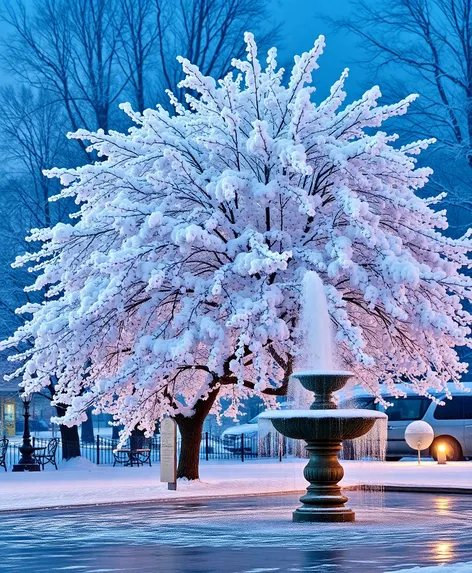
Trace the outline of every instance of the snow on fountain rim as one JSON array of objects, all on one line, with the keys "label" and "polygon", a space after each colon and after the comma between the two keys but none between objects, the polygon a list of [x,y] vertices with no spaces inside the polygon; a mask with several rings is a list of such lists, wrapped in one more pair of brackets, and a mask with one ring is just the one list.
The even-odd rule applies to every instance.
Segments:
[{"label": "snow on fountain rim", "polygon": [[316,419],[325,418],[341,419],[362,418],[387,419],[387,414],[375,410],[359,409],[330,409],[308,410],[279,410],[264,412],[259,415],[259,419],[269,419],[276,418],[281,419],[312,418]]},{"label": "snow on fountain rim", "polygon": [[309,371],[301,371],[293,372],[290,376],[295,378],[300,375],[305,376],[329,376],[327,375],[334,376],[354,376],[353,372],[349,371],[337,370],[313,370]]}]

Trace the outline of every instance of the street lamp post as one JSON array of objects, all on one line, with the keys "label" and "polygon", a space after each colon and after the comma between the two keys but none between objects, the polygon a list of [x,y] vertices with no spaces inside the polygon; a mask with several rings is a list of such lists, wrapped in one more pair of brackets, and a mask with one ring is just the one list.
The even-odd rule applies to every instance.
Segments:
[{"label": "street lamp post", "polygon": [[30,416],[29,411],[31,400],[28,395],[23,399],[24,411],[24,423],[23,442],[19,449],[21,454],[21,457],[18,464],[13,465],[12,472],[37,471],[40,471],[40,465],[35,462],[32,454],[34,453],[35,449],[31,444],[31,438],[29,426],[29,420]]}]

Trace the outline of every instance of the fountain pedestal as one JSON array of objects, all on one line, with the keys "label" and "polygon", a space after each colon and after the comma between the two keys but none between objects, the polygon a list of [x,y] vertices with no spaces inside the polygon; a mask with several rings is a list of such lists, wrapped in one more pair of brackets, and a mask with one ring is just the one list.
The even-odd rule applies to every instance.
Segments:
[{"label": "fountain pedestal", "polygon": [[310,484],[307,489],[307,493],[300,498],[303,505],[293,512],[293,521],[298,522],[348,522],[356,520],[354,512],[343,505],[349,500],[342,493],[338,482],[344,477],[344,471],[338,459],[338,454],[342,447],[340,441],[308,441],[306,447],[310,455],[310,459],[304,470],[304,477]]},{"label": "fountain pedestal", "polygon": [[293,513],[293,520],[297,522],[351,522],[355,520],[355,513],[343,505],[349,500],[342,493],[338,484],[345,472],[337,459],[343,440],[357,438],[367,433],[379,419],[386,420],[387,416],[383,413],[377,411],[356,409],[352,410],[337,409],[336,405],[332,398],[332,392],[341,389],[351,376],[351,372],[310,372],[293,374],[306,389],[315,392],[315,400],[309,410],[275,411],[261,414],[261,418],[268,418],[276,430],[287,437],[305,441],[310,458],[303,474],[309,483],[306,494],[299,498],[303,505]]}]

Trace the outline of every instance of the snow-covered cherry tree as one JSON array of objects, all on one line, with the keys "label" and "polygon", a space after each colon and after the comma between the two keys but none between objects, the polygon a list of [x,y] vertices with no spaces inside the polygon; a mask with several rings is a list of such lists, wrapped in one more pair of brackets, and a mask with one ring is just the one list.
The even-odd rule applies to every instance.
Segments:
[{"label": "snow-covered cherry tree", "polygon": [[198,454],[203,422],[208,412],[221,410],[222,397],[230,414],[237,412],[241,399],[254,393],[269,401],[285,390],[297,349],[295,337],[302,279],[307,270],[317,270],[324,283],[341,362],[375,395],[382,380],[396,393],[395,382],[402,376],[422,395],[458,380],[465,369],[454,348],[468,343],[470,317],[461,304],[471,297],[472,280],[460,271],[469,265],[470,238],[449,239],[440,232],[447,227],[445,213],[432,208],[442,197],[423,199],[416,193],[426,185],[431,170],[417,167],[416,156],[431,142],[422,140],[400,147],[395,137],[377,129],[389,118],[405,113],[414,95],[392,105],[379,105],[380,89],[373,86],[358,101],[345,105],[346,69],[325,99],[315,100],[311,77],[325,44],[321,36],[310,51],[297,57],[286,83],[276,61],[276,49],[270,49],[265,65],[258,58],[253,35],[247,33],[247,60],[232,62],[237,72],[217,81],[180,57],[186,77],[180,85],[191,93],[186,109],[169,93],[176,110],[172,115],[159,106],[136,114],[127,103],[121,106],[135,124],[128,134],[80,131],[70,136],[88,142],[101,160],[77,169],[52,169],[47,176],[60,178],[64,187],[57,199],[73,197],[79,207],[72,224],[31,231],[30,240],[43,242],[38,254],[21,256],[16,262],[41,272],[32,289],[45,289],[47,302],[18,309],[32,316],[4,346],[14,346],[31,339],[34,346],[17,356],[25,390],[31,392],[47,385],[52,372],[58,377],[56,401],[69,405],[64,423],[80,423],[88,406],[110,413],[130,432],[136,426],[151,433],[156,420],[167,415],[176,418],[183,440],[178,476],[198,478]]}]

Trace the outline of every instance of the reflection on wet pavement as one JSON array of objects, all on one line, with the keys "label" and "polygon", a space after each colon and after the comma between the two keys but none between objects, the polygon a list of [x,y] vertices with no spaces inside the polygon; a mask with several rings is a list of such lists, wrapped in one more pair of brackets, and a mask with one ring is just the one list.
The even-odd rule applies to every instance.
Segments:
[{"label": "reflection on wet pavement", "polygon": [[419,565],[435,565],[472,560],[472,496],[461,496],[368,492],[350,492],[350,506],[356,509],[358,522],[354,524],[292,524],[291,513],[298,503],[294,495],[239,499],[135,505],[127,505],[80,510],[35,511],[1,516],[0,571],[11,573],[50,573],[64,571],[91,573],[133,572],[186,573],[346,572],[373,573]]}]

